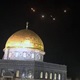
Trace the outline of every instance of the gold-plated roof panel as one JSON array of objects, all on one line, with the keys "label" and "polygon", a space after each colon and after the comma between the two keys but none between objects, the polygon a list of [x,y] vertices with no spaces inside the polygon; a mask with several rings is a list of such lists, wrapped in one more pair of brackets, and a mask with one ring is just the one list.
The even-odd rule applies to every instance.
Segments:
[{"label": "gold-plated roof panel", "polygon": [[7,41],[5,47],[6,48],[27,48],[38,49],[43,51],[44,50],[44,46],[42,41],[38,35],[32,31],[28,29],[22,29],[24,30],[20,30],[16,32],[11,36],[10,37]]}]

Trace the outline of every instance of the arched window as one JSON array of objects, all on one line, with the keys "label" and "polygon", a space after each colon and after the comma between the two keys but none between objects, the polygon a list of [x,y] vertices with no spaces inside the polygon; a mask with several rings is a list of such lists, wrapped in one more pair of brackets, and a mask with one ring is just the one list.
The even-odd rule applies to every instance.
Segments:
[{"label": "arched window", "polygon": [[46,71],[45,75],[45,79],[48,79],[48,73]]},{"label": "arched window", "polygon": [[16,51],[15,53],[15,57],[18,57],[19,53],[19,52]]},{"label": "arched window", "polygon": [[61,80],[61,74],[59,72],[58,76],[58,80]]},{"label": "arched window", "polygon": [[20,71],[18,69],[16,72],[16,77],[20,77]]},{"label": "arched window", "polygon": [[28,73],[28,79],[32,79],[33,77],[33,73],[34,72],[30,71]]},{"label": "arched window", "polygon": [[5,70],[3,68],[1,71],[1,75],[2,77],[5,72]]},{"label": "arched window", "polygon": [[23,52],[23,57],[27,58],[26,57],[26,52]]},{"label": "arched window", "polygon": [[11,52],[10,52],[8,56],[9,56],[10,59],[12,54]]},{"label": "arched window", "polygon": [[52,73],[50,73],[50,79],[52,79]]},{"label": "arched window", "polygon": [[43,78],[43,72],[40,72],[40,78]]},{"label": "arched window", "polygon": [[54,80],[57,80],[57,75],[58,74],[54,73]]},{"label": "arched window", "polygon": [[24,72],[22,74],[22,78],[25,78],[26,76]]},{"label": "arched window", "polygon": [[32,52],[32,58],[34,58],[34,54]]}]

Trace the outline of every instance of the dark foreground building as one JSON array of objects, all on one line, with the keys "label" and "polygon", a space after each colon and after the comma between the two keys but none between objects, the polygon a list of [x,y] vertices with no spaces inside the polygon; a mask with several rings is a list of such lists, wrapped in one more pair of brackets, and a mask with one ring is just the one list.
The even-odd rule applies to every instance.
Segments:
[{"label": "dark foreground building", "polygon": [[43,42],[42,41],[38,35],[32,31],[28,29],[24,29],[20,30],[16,32],[11,36],[10,37],[7,41],[4,49],[4,55],[2,60],[0,60],[0,80],[66,80],[67,78],[67,73],[66,66],[64,65],[55,64],[51,63],[43,62],[44,55],[45,55]]}]

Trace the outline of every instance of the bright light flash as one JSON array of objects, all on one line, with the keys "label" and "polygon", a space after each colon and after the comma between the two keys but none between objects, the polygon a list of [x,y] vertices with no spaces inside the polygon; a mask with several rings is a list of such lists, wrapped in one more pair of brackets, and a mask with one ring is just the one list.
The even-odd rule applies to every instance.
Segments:
[{"label": "bright light flash", "polygon": [[34,8],[33,11],[34,12],[35,12]]},{"label": "bright light flash", "polygon": [[30,9],[34,12],[35,12],[35,9],[33,8]]},{"label": "bright light flash", "polygon": [[64,10],[64,14],[65,13],[68,11]]},{"label": "bright light flash", "polygon": [[44,18],[46,16],[43,15],[40,17]]},{"label": "bright light flash", "polygon": [[33,8],[30,9],[33,10]]},{"label": "bright light flash", "polygon": [[55,20],[55,18],[52,19]]},{"label": "bright light flash", "polygon": [[53,17],[51,14],[50,17]]}]

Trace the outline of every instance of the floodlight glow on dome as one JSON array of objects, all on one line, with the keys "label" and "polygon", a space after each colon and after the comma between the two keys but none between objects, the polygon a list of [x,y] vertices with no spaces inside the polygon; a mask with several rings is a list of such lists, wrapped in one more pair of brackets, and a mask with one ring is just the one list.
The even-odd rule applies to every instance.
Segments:
[{"label": "floodlight glow on dome", "polygon": [[34,47],[33,43],[29,40],[24,40],[26,41],[19,43],[20,42],[16,42],[16,44],[11,44],[13,45],[17,47],[17,48],[21,47],[26,48],[24,47],[28,48],[26,47],[30,48],[29,47],[35,48]]},{"label": "floodlight glow on dome", "polygon": [[30,40],[26,40],[26,42],[25,40],[23,46],[30,47],[34,47],[33,42],[32,44]]}]

